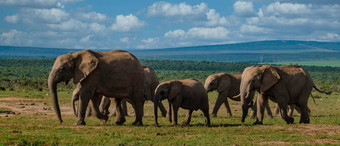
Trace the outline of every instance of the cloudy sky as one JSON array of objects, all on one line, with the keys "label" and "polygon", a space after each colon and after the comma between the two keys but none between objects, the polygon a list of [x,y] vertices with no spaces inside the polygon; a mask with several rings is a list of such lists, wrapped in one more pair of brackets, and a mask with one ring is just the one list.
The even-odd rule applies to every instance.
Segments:
[{"label": "cloudy sky", "polygon": [[340,0],[281,0],[277,1],[265,0],[247,0],[243,1],[231,0],[220,0],[208,1],[190,0],[184,1],[174,0],[170,2],[149,0],[127,0],[121,1],[113,0],[0,0],[0,45],[45,47],[62,48],[97,49],[148,49],[219,44],[267,40],[296,40],[319,41],[340,41]]}]

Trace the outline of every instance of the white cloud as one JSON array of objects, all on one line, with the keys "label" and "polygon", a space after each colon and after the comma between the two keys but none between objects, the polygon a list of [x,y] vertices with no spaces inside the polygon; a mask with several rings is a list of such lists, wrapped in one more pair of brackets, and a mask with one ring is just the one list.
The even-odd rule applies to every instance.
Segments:
[{"label": "white cloud", "polygon": [[25,45],[23,46],[31,45],[33,41],[33,40],[29,39],[31,38],[25,37],[25,33],[18,31],[14,29],[12,29],[7,32],[3,32],[0,36],[0,45]]},{"label": "white cloud", "polygon": [[13,23],[14,24],[18,23],[19,20],[18,15],[14,15],[10,16],[6,16],[5,18],[5,21],[8,23]]},{"label": "white cloud", "polygon": [[227,19],[224,17],[220,17],[220,14],[219,13],[215,13],[217,12],[213,9],[210,9],[206,14],[208,22],[207,20],[206,25],[209,26],[220,26],[227,25]]},{"label": "white cloud", "polygon": [[181,38],[188,39],[196,39],[211,40],[222,39],[226,39],[226,38],[229,33],[229,32],[226,28],[222,27],[208,28],[210,27],[195,27],[190,29],[186,32],[180,29],[179,29],[165,33],[164,37],[168,38],[183,39]]},{"label": "white cloud", "polygon": [[24,22],[29,23],[35,24],[38,23],[38,24],[43,23],[49,24],[52,23],[59,23],[65,20],[69,19],[70,14],[64,10],[55,8],[51,8],[53,9],[25,9],[21,11],[18,15],[22,18]]},{"label": "white cloud", "polygon": [[145,22],[141,20],[140,20],[135,16],[131,14],[130,15],[124,16],[125,15],[120,15],[116,16],[116,20],[114,24],[111,27],[111,28],[113,31],[122,32],[129,32],[135,30],[144,26],[145,24]]},{"label": "white cloud", "polygon": [[88,13],[81,13],[77,14],[77,18],[84,20],[87,20],[97,22],[102,22],[107,20],[109,18],[104,14],[103,14],[95,12],[90,12]]},{"label": "white cloud", "polygon": [[184,37],[186,32],[184,30],[178,29],[177,30],[166,32],[168,33],[165,33],[164,37],[175,38],[179,38]]},{"label": "white cloud", "polygon": [[148,10],[147,15],[151,17],[162,17],[169,18],[173,19],[169,22],[177,22],[188,23],[186,22],[192,23],[196,25],[203,26],[210,26],[208,27],[217,26],[223,26],[227,25],[227,19],[219,14],[220,13],[217,13],[215,9],[209,9],[206,3],[201,3],[197,5],[189,5],[185,3],[173,4],[166,2],[157,2],[152,5],[148,7]]},{"label": "white cloud", "polygon": [[216,39],[226,39],[226,38],[229,33],[229,32],[226,28],[222,27],[211,28],[199,27],[193,27],[195,28],[191,28],[187,33],[188,37],[192,38],[201,39],[209,39],[207,40]]},{"label": "white cloud", "polygon": [[169,17],[184,16],[201,14],[207,11],[207,5],[204,3],[199,4],[194,6],[188,5],[185,3],[176,4],[172,4],[167,2],[157,2],[152,5],[148,7],[148,10],[147,15],[150,16],[157,16],[159,17],[164,16]]},{"label": "white cloud", "polygon": [[104,33],[106,30],[106,26],[101,24],[96,23],[93,23],[89,24],[89,29],[94,32],[97,33]]},{"label": "white cloud", "polygon": [[23,7],[40,8],[64,8],[64,4],[73,3],[79,2],[83,0],[1,0],[0,3],[0,5],[9,6]]},{"label": "white cloud", "polygon": [[81,44],[82,43],[86,43],[89,42],[91,37],[93,36],[91,35],[87,35],[89,36],[86,36],[80,39]]},{"label": "white cloud", "polygon": [[236,1],[233,6],[234,7],[234,11],[236,16],[245,17],[251,17],[256,16],[256,12],[253,7],[253,3],[252,2],[240,1]]},{"label": "white cloud", "polygon": [[124,37],[120,39],[120,42],[124,43],[128,43],[129,41],[129,37]]},{"label": "white cloud", "polygon": [[54,29],[60,30],[63,31],[78,31],[85,30],[87,28],[87,24],[75,19],[71,19],[67,21],[59,24],[49,24],[48,26]]},{"label": "white cloud", "polygon": [[269,30],[264,28],[261,28],[257,26],[251,25],[242,25],[240,28],[240,32],[243,33],[253,33],[262,34],[260,33],[264,34],[269,32]]}]

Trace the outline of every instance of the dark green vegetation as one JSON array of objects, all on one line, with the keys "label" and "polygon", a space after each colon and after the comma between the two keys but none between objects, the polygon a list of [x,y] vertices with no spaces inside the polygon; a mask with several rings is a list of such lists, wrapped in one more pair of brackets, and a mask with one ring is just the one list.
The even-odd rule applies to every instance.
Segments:
[{"label": "dark green vegetation", "polygon": [[[6,90],[25,91],[34,90],[39,91],[48,90],[47,85],[47,79],[51,68],[54,62],[54,59],[0,59],[0,90]],[[154,68],[158,76],[161,81],[176,79],[195,78],[203,82],[207,76],[214,73],[223,72],[233,73],[242,72],[245,67],[252,65],[253,64],[241,63],[232,63],[210,62],[177,61],[158,61],[142,60],[141,63]],[[340,91],[340,67],[331,67],[309,66],[303,66],[311,74],[316,85],[324,89],[335,91]],[[58,90],[71,90],[75,87],[70,81],[70,85],[60,84]]]},{"label": "dark green vegetation", "polygon": [[[64,122],[61,126],[57,121],[47,87],[47,77],[55,59],[0,59],[0,145],[50,145],[54,144],[65,145],[134,145],[138,144],[143,145],[212,145],[239,144],[243,145],[260,144],[272,145],[285,144],[335,144],[340,144],[340,101],[339,97],[340,89],[340,67],[329,67],[305,66],[319,88],[328,91],[333,91],[333,95],[326,95],[313,92],[316,103],[309,99],[309,106],[311,110],[311,124],[296,124],[299,120],[299,114],[295,113],[295,125],[286,125],[283,119],[277,116],[273,119],[265,117],[263,126],[251,126],[255,119],[246,119],[246,123],[241,123],[241,108],[239,102],[229,100],[234,117],[227,117],[225,108],[221,107],[217,118],[211,118],[212,127],[203,126],[204,118],[200,111],[194,111],[191,126],[185,127],[180,126],[174,127],[163,117],[159,117],[160,128],[154,126],[153,113],[153,102],[147,102],[145,106],[144,126],[131,126],[134,119],[131,106],[129,104],[129,117],[124,125],[118,126],[114,124],[116,118],[112,117],[106,125],[101,125],[98,119],[91,117],[86,118],[87,126],[72,126],[76,119],[71,113],[70,102],[72,91],[75,87],[72,83],[68,85],[59,84],[60,103]],[[212,73],[223,72],[233,73],[242,72],[244,68],[253,64],[239,63],[196,62],[188,61],[159,61],[141,60],[142,64],[147,65],[155,69],[157,74],[161,81],[173,79],[196,78],[203,83],[206,77]],[[210,113],[218,95],[214,92],[209,94]],[[183,120],[187,111],[179,110],[179,123]],[[275,105],[270,101],[271,107]],[[165,100],[164,105],[168,106]]]}]

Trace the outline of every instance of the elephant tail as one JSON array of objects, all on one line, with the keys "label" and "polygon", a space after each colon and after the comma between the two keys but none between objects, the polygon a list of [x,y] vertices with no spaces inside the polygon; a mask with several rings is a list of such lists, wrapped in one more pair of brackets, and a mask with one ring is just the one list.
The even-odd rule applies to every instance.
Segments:
[{"label": "elephant tail", "polygon": [[330,91],[330,92],[323,91],[319,89],[314,85],[313,84],[313,88],[317,90],[318,92],[323,93],[329,95],[333,92]]},{"label": "elephant tail", "polygon": [[239,94],[237,95],[229,98],[232,100],[237,101],[241,101],[240,97],[241,99],[241,95]]},{"label": "elephant tail", "polygon": [[316,104],[314,96],[311,94],[311,96],[313,100],[314,104]]}]

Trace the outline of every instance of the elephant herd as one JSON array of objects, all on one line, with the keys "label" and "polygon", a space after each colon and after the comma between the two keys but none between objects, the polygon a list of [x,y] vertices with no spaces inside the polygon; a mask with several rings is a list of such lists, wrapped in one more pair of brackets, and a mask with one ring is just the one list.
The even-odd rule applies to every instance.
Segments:
[{"label": "elephant herd", "polygon": [[[178,108],[188,109],[186,117],[182,124],[186,125],[190,124],[192,112],[199,109],[203,112],[205,119],[205,124],[210,125],[208,93],[215,90],[218,92],[218,97],[211,115],[216,116],[218,110],[223,103],[226,106],[227,112],[231,117],[232,114],[227,97],[232,100],[241,101],[242,109],[242,121],[243,123],[248,113],[248,109],[251,108],[253,117],[256,115],[256,122],[253,124],[262,124],[263,119],[264,109],[266,108],[269,115],[272,116],[268,103],[268,99],[277,103],[279,112],[284,120],[289,124],[293,123],[294,119],[287,112],[288,105],[290,108],[290,114],[295,106],[301,114],[300,123],[309,123],[309,109],[307,106],[308,99],[313,88],[322,93],[330,94],[330,92],[325,92],[318,89],[314,84],[310,75],[302,68],[296,65],[280,66],[262,65],[246,67],[242,74],[235,74],[219,73],[208,76],[204,85],[195,79],[174,80],[166,81],[159,83],[157,76],[153,69],[146,66],[142,66],[137,58],[132,54],[126,51],[118,50],[103,52],[97,52],[89,50],[83,50],[78,52],[61,55],[57,57],[49,75],[48,84],[51,93],[54,109],[57,115],[59,122],[63,122],[57,96],[57,87],[58,83],[63,82],[68,83],[72,78],[74,84],[78,84],[73,93],[72,102],[73,112],[79,118],[75,125],[86,125],[85,121],[86,111],[91,110],[91,114],[99,119],[103,124],[107,123],[111,101],[115,107],[116,124],[124,124],[127,113],[126,102],[131,104],[135,113],[135,119],[132,125],[143,125],[142,120],[145,100],[150,100],[154,102],[154,114],[155,124],[158,125],[158,108],[160,108],[163,117],[167,116],[169,121],[174,125],[177,125]],[[161,101],[167,99],[169,104],[167,112]],[[257,92],[257,97],[254,105],[253,103],[255,92]],[[74,106],[76,101],[78,101],[78,106]]]}]

